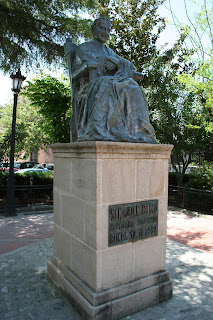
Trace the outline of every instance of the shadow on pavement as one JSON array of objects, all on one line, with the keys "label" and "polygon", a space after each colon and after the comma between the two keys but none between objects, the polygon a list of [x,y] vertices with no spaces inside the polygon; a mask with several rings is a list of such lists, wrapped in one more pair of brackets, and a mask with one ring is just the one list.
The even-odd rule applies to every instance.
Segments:
[{"label": "shadow on pavement", "polygon": [[207,245],[200,243],[198,242],[200,241],[195,241],[197,242],[196,246],[193,246],[192,240],[201,240],[205,238],[206,232],[189,232],[184,231],[184,233],[178,232],[178,229],[176,235],[168,235],[168,238],[173,241],[177,241],[183,244],[190,246],[195,247],[198,249],[204,250],[210,253],[212,250],[213,249],[211,245]]}]

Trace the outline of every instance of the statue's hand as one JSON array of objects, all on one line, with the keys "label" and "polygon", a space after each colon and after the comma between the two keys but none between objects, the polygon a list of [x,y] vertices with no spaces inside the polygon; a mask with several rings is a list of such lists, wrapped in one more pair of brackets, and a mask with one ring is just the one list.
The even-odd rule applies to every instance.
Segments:
[{"label": "statue's hand", "polygon": [[104,63],[106,70],[111,71],[117,69],[115,68],[119,68],[120,62],[120,60],[114,57],[106,57],[105,59],[105,63]]},{"label": "statue's hand", "polygon": [[114,62],[107,60],[104,62],[104,63],[106,70],[111,71],[115,69],[116,67],[117,69],[117,66]]}]

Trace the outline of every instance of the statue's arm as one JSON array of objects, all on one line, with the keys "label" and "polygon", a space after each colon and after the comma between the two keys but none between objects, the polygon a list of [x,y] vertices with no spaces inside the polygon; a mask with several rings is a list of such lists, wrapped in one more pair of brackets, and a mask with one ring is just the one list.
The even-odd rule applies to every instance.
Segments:
[{"label": "statue's arm", "polygon": [[122,58],[120,57],[121,64],[121,68],[122,72],[130,77],[135,81],[143,80],[144,78],[144,74],[136,71],[136,70],[132,62],[129,61],[124,58]]},{"label": "statue's arm", "polygon": [[98,65],[98,63],[96,62],[91,54],[91,50],[90,46],[86,43],[79,46],[76,52],[75,58],[73,64],[72,75],[72,79],[75,80],[79,79],[80,78],[88,76],[93,71],[97,69]]},{"label": "statue's arm", "polygon": [[75,80],[80,79],[78,78],[84,77],[88,75],[90,71],[94,70],[98,67],[98,63],[94,62],[90,61],[92,62],[86,62],[81,65],[80,68],[77,69],[72,72],[72,79]]}]

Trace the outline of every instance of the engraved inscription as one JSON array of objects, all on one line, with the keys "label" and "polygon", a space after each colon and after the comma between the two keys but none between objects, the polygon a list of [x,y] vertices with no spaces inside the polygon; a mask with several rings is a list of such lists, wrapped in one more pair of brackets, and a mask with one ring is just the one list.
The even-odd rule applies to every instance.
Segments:
[{"label": "engraved inscription", "polygon": [[109,206],[109,246],[112,246],[120,244],[156,236],[158,235],[158,200],[151,200],[147,201],[143,201],[135,203],[121,204],[113,206]]}]

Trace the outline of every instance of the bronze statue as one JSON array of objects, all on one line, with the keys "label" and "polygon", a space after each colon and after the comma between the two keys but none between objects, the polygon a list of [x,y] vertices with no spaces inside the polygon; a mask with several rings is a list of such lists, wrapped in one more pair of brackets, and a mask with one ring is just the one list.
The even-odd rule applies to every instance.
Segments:
[{"label": "bronze statue", "polygon": [[104,44],[108,40],[111,28],[111,24],[109,20],[105,18],[97,18],[92,25],[92,33],[95,40],[76,46],[68,39],[65,45],[65,53],[68,59],[69,69],[72,86],[72,108],[71,131],[71,141],[106,141],[152,143],[157,143],[154,134],[154,130],[149,120],[148,106],[143,92],[136,81],[142,78],[142,74],[137,72],[132,63],[118,56],[115,52]]}]

